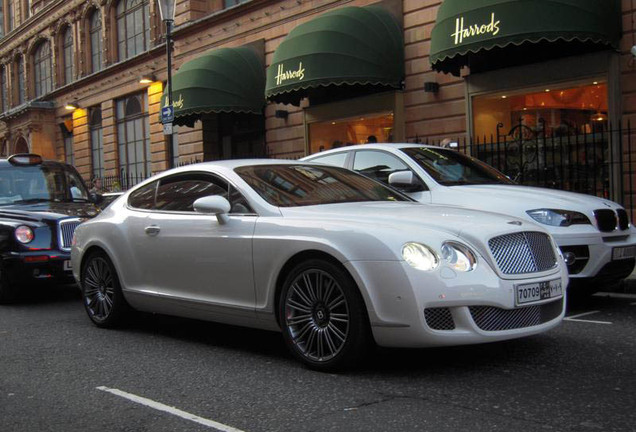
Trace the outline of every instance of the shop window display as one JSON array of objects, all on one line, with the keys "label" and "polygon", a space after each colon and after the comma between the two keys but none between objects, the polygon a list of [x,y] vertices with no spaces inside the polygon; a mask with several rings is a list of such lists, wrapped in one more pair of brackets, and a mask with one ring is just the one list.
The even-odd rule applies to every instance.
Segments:
[{"label": "shop window display", "polygon": [[309,154],[349,145],[379,142],[393,142],[393,134],[394,116],[392,112],[386,112],[348,118],[335,119],[312,123],[309,126],[309,141],[310,145]]}]

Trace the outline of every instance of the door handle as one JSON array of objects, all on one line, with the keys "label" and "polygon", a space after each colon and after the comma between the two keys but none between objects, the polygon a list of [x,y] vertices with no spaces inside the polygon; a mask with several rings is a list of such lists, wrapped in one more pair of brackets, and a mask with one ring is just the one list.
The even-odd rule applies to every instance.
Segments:
[{"label": "door handle", "polygon": [[152,236],[156,236],[160,231],[160,227],[156,225],[153,225],[145,227],[145,233],[148,235]]}]

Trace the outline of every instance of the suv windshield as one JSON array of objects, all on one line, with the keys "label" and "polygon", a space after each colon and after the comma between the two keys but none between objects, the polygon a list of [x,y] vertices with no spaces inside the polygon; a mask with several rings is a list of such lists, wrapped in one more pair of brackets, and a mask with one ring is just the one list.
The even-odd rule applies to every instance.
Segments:
[{"label": "suv windshield", "polygon": [[51,201],[56,202],[73,202],[88,201],[88,193],[79,175],[73,171],[66,169],[61,165],[50,165],[42,164],[29,166],[7,165],[0,168],[0,205],[24,204]]},{"label": "suv windshield", "polygon": [[501,184],[516,184],[503,174],[492,167],[478,160],[465,155],[456,151],[440,148],[418,147],[416,148],[404,148],[400,150],[412,159],[421,167],[438,183],[445,186],[464,185]]},{"label": "suv windshield", "polygon": [[236,168],[235,172],[244,180],[263,198],[269,203],[278,207],[289,207],[352,202],[377,201],[411,201],[409,198],[368,178],[348,170],[334,167],[301,165],[258,165]]}]

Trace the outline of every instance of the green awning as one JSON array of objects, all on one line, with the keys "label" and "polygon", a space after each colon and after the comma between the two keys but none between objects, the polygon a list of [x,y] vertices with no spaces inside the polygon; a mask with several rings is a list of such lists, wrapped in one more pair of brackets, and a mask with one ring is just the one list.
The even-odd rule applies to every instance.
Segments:
[{"label": "green awning", "polygon": [[401,26],[393,15],[381,6],[368,6],[366,7],[344,7],[327,12],[310,21],[295,27],[286,37],[275,51],[272,63],[267,70],[266,98],[272,102],[299,104],[301,99],[311,94],[313,90],[325,92],[336,85],[343,93],[352,94],[358,90],[362,94],[388,88],[398,89],[402,87],[404,78],[404,44]]},{"label": "green awning", "polygon": [[480,69],[494,68],[517,63],[525,63],[612,47],[617,49],[621,33],[620,0],[445,0],[439,8],[435,27],[432,32],[430,60],[433,70],[459,75],[460,68],[466,65]]},{"label": "green awning", "polygon": [[[202,113],[245,113],[262,114],[264,109],[265,101],[263,94],[265,81],[263,62],[253,47],[244,46],[236,48],[221,48],[204,53],[199,57],[184,64],[174,75],[172,79],[173,90],[174,124],[192,126]],[[167,105],[167,94],[164,90],[162,107]]]}]

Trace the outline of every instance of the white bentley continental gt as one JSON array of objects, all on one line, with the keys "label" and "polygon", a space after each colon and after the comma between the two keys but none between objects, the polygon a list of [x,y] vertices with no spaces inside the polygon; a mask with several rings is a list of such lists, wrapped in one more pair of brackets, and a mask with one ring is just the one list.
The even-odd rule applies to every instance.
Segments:
[{"label": "white bentley continental gt", "polygon": [[119,326],[132,309],[280,331],[290,351],[305,364],[319,370],[336,370],[354,364],[372,343],[388,347],[424,347],[492,342],[537,334],[557,326],[563,319],[568,278],[565,263],[548,232],[536,224],[508,216],[454,207],[420,204],[368,177],[340,168],[294,161],[254,160],[196,164],[164,172],[131,189],[96,217],[76,228],[72,253],[73,274],[80,285],[87,315],[99,327]]}]

